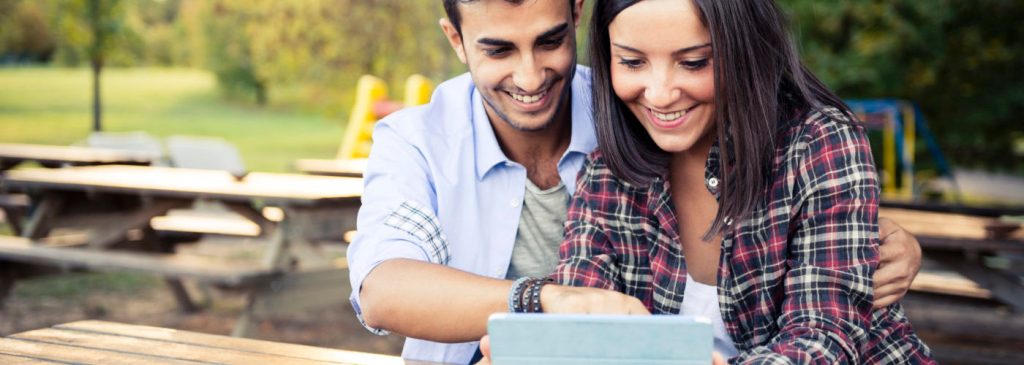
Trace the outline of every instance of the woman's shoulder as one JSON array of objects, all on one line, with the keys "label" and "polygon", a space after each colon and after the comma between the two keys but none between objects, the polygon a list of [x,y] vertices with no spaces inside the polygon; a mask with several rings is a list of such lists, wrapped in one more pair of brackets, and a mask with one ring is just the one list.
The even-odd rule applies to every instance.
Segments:
[{"label": "woman's shoulder", "polygon": [[824,148],[829,149],[839,146],[858,146],[854,149],[870,148],[868,142],[864,125],[853,116],[836,107],[826,106],[816,108],[804,113],[801,117],[790,123],[782,135],[781,146],[785,146],[788,154],[798,153],[813,154]]},{"label": "woman's shoulder", "polygon": [[588,155],[579,176],[578,182],[579,188],[589,190],[590,192],[613,193],[626,193],[635,192],[638,190],[647,190],[651,187],[642,187],[634,185],[618,177],[610,167],[607,160],[602,151],[598,148]]},{"label": "woman's shoulder", "polygon": [[613,173],[602,151],[598,148],[593,151],[588,155],[581,171],[579,179],[581,183],[588,185],[596,181],[608,181],[617,183],[621,180]]},{"label": "woman's shoulder", "polygon": [[812,109],[799,118],[800,123],[796,123],[791,126],[791,131],[795,137],[800,137],[812,140],[831,137],[840,138],[861,135],[864,133],[864,126],[853,116],[833,106],[825,106]]}]

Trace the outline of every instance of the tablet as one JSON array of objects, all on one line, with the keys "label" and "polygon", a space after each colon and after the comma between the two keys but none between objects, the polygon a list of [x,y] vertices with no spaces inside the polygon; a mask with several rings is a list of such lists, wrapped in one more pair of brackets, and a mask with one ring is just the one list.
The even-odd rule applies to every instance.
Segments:
[{"label": "tablet", "polygon": [[609,315],[581,315],[498,313],[489,317],[488,326],[491,344],[491,358],[494,365],[544,365],[622,364],[651,365],[710,364],[713,347],[712,325],[706,318],[676,315],[641,316]]}]

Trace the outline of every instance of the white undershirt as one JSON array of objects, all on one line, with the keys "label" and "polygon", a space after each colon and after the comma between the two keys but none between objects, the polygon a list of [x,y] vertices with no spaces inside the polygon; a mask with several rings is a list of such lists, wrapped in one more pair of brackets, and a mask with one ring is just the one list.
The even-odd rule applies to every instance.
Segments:
[{"label": "white undershirt", "polygon": [[682,315],[699,316],[707,318],[711,320],[714,339],[714,351],[718,352],[725,357],[729,358],[737,356],[738,352],[730,336],[726,331],[719,306],[717,287],[700,283],[687,274],[681,313]]}]

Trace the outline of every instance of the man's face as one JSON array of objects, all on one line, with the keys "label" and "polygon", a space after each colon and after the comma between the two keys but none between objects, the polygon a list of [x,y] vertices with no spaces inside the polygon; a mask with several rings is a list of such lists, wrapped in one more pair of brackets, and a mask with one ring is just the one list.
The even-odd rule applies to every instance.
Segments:
[{"label": "man's face", "polygon": [[488,116],[493,123],[503,122],[520,131],[540,131],[551,125],[559,110],[568,104],[575,63],[575,22],[572,11],[565,0],[528,0],[518,5],[499,0],[484,0],[458,6],[461,17],[461,38],[447,18],[441,21],[442,27],[461,61],[468,66],[473,80],[484,99]]}]

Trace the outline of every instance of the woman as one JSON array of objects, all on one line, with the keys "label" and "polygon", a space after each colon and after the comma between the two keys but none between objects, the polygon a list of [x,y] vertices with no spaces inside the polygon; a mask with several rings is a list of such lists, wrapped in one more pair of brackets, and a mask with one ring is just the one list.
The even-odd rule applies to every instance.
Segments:
[{"label": "woman", "polygon": [[598,0],[595,5],[590,37],[595,119],[600,145],[581,172],[579,189],[572,203],[556,279],[562,284],[612,289],[638,298],[651,313],[707,315],[716,327],[715,349],[736,363],[931,363],[929,348],[916,336],[898,304],[872,311],[872,274],[878,263],[877,207],[878,188],[868,140],[847,106],[802,65],[786,28],[784,16],[772,0]]}]

